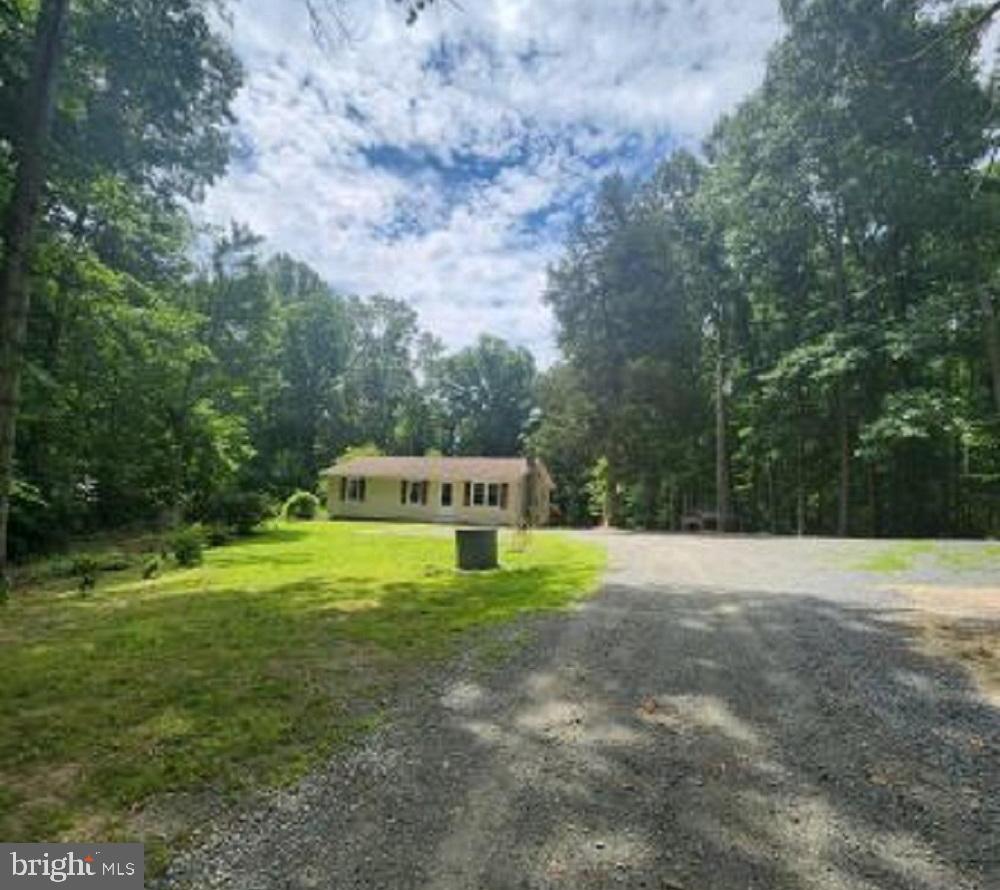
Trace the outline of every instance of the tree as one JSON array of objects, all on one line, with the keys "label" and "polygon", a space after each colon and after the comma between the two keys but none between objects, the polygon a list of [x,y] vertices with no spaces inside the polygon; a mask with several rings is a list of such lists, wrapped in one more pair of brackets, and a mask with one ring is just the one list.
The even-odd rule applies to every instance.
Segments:
[{"label": "tree", "polygon": [[[610,178],[550,274],[547,293],[571,379],[595,418],[584,453],[589,468],[599,465],[607,516],[616,523],[670,525],[714,490],[721,520],[732,510],[744,527],[834,533],[933,533],[990,529],[998,518],[993,354],[998,353],[994,289],[999,245],[993,178],[981,170],[995,132],[992,106],[972,67],[967,45],[953,38],[969,19],[964,11],[929,17],[919,2],[811,0],[782,4],[788,30],[769,57],[764,85],[718,125],[706,147],[706,164],[675,154],[644,184]],[[542,433],[559,440],[543,418]]]},{"label": "tree", "polygon": [[698,221],[694,204],[701,173],[696,159],[682,152],[662,165],[647,185],[632,190],[619,178],[608,179],[598,196],[593,213],[572,238],[564,259],[551,270],[546,298],[555,311],[561,345],[582,386],[593,398],[600,443],[596,453],[606,461],[606,522],[675,523],[681,511],[701,501],[705,478],[704,461],[693,456],[691,437],[701,433],[703,344],[700,336],[709,322],[710,300],[718,298],[717,285],[701,254],[706,228]]},{"label": "tree", "polygon": [[417,316],[413,309],[403,301],[379,295],[364,299],[353,297],[346,302],[350,329],[351,351],[342,379],[341,390],[351,442],[368,441],[383,447],[393,447],[397,418],[416,387],[413,358],[418,338]]},{"label": "tree", "polygon": [[3,257],[0,266],[0,569],[6,586],[7,528],[13,479],[12,474],[21,367],[21,360],[29,303],[27,268],[35,230],[44,174],[43,158],[47,149],[57,77],[68,13],[69,0],[43,0],[37,22],[29,76],[25,89],[20,124],[12,140],[14,173],[14,183],[3,228]]},{"label": "tree", "polygon": [[593,402],[572,365],[560,362],[538,376],[535,399],[540,409],[540,423],[531,435],[530,446],[545,463],[558,483],[553,495],[554,502],[563,520],[572,524],[589,524],[591,517],[588,489],[591,470],[599,459],[597,422]]},{"label": "tree", "polygon": [[[205,17],[204,4],[195,0],[97,2],[71,8],[67,0],[41,0],[27,65],[12,64],[11,70],[29,72],[0,84],[0,107],[21,109],[15,131],[0,131],[12,144],[13,187],[7,203],[0,274],[0,571],[6,565],[6,531],[12,475],[21,360],[29,298],[28,279],[41,210],[46,227],[67,229],[78,238],[86,235],[90,223],[87,212],[99,183],[118,180],[167,206],[183,195],[190,196],[223,169],[227,156],[224,129],[229,119],[229,105],[239,82],[239,67],[231,53],[214,37]],[[69,59],[76,76],[57,91],[57,74]],[[42,183],[49,181],[48,200],[43,208]]]},{"label": "tree", "polygon": [[[314,38],[321,47],[330,48],[353,38],[352,25],[343,0],[304,0]],[[402,11],[405,23],[409,26],[415,25],[422,13],[434,4],[435,0],[393,0],[393,4]]]},{"label": "tree", "polygon": [[314,488],[319,472],[347,443],[350,432],[346,427],[340,393],[341,378],[349,359],[349,321],[345,304],[312,269],[284,254],[270,260],[264,270],[276,303],[278,341],[274,358],[275,385],[269,389],[265,403],[251,429],[256,454],[245,472],[247,484],[285,497],[290,491]]},{"label": "tree", "polygon": [[535,367],[532,355],[522,347],[512,347],[499,338],[483,334],[475,345],[468,347],[441,361],[436,383],[443,409],[447,449],[450,453],[472,455],[509,456],[521,453],[523,445],[522,437],[532,408]]}]

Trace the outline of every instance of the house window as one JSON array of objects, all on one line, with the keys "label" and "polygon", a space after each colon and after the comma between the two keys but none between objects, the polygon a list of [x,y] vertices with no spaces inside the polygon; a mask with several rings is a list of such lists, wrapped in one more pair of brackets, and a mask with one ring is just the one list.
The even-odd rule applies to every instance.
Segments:
[{"label": "house window", "polygon": [[463,506],[488,507],[506,509],[508,500],[509,488],[508,483],[464,482]]},{"label": "house window", "polygon": [[442,507],[451,507],[453,494],[452,483],[446,482],[441,484],[441,493],[440,502]]},{"label": "house window", "polygon": [[348,477],[346,481],[346,500],[349,502],[362,502],[365,500],[366,486],[366,481],[364,477]]},{"label": "house window", "polygon": [[402,480],[400,487],[400,504],[420,505],[427,503],[428,481],[410,481]]}]

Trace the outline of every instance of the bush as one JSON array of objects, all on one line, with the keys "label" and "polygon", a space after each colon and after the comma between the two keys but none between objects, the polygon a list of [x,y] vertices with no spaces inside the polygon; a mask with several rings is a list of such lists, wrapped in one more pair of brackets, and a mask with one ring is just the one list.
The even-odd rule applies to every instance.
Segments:
[{"label": "bush", "polygon": [[178,531],[172,535],[169,543],[170,549],[175,559],[180,566],[189,567],[202,563],[204,542],[203,537],[204,531],[197,525],[187,527]]},{"label": "bush", "polygon": [[133,563],[131,558],[125,553],[118,551],[112,551],[107,553],[101,554],[97,557],[98,565],[99,570],[111,572],[123,571],[129,569]]},{"label": "bush", "polygon": [[284,504],[283,513],[285,518],[305,520],[313,520],[321,508],[320,500],[311,492],[300,490],[292,494]]},{"label": "bush", "polygon": [[206,528],[205,533],[205,539],[209,547],[216,547],[223,546],[231,540],[231,532],[227,526],[220,523],[213,523]]},{"label": "bush", "polygon": [[91,555],[84,554],[77,557],[73,560],[72,567],[72,575],[78,579],[78,587],[81,593],[85,594],[94,588],[100,568],[98,560]]},{"label": "bush", "polygon": [[265,496],[255,492],[230,491],[220,493],[211,498],[206,505],[202,518],[215,525],[222,525],[239,535],[248,535],[270,515],[270,506]]},{"label": "bush", "polygon": [[154,577],[159,573],[161,566],[160,558],[156,556],[153,556],[143,565],[142,576],[144,580],[148,580]]},{"label": "bush", "polygon": [[68,543],[68,525],[65,514],[43,497],[39,488],[23,480],[13,479],[10,496],[8,536],[8,554],[11,560],[19,561],[33,554],[44,553]]}]

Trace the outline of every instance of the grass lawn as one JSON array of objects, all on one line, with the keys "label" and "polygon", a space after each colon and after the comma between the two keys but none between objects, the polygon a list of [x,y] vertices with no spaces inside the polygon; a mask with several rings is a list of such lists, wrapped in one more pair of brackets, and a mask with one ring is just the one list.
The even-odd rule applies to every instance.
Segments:
[{"label": "grass lawn", "polygon": [[957,571],[971,571],[995,568],[1000,572],[1000,544],[995,543],[966,541],[901,540],[887,543],[851,567],[875,573],[893,573],[910,571],[921,560],[927,560],[944,568]]},{"label": "grass lawn", "polygon": [[0,837],[10,841],[37,841],[63,838],[112,839],[134,835],[139,806],[165,792],[226,792],[293,779],[339,743],[378,721],[378,699],[394,680],[454,651],[462,631],[510,619],[521,613],[563,607],[594,590],[605,560],[602,549],[553,532],[534,533],[521,553],[501,538],[502,570],[474,575],[453,571],[453,538],[438,527],[319,522],[278,525],[233,545],[207,551],[203,566],[141,580],[138,568],[102,574],[95,590],[84,597],[71,579],[48,577],[37,569],[0,612]]}]

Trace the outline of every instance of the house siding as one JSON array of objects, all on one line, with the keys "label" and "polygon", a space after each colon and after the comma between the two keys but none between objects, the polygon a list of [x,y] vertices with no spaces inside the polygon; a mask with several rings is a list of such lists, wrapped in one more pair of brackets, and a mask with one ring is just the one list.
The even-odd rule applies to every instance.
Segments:
[{"label": "house siding", "polygon": [[[463,506],[464,486],[466,481],[484,482],[499,481],[486,479],[465,480],[453,479],[452,506],[447,508],[441,506],[441,485],[450,480],[429,480],[426,504],[400,503],[400,478],[366,476],[365,500],[361,502],[341,500],[341,476],[331,475],[327,477],[327,505],[330,518],[391,519],[404,521],[452,523],[468,525],[516,525],[521,514],[526,480],[507,481],[509,488],[507,508],[484,506]],[[538,509],[537,524],[543,524],[547,514],[548,493],[544,492],[544,510]]]}]

